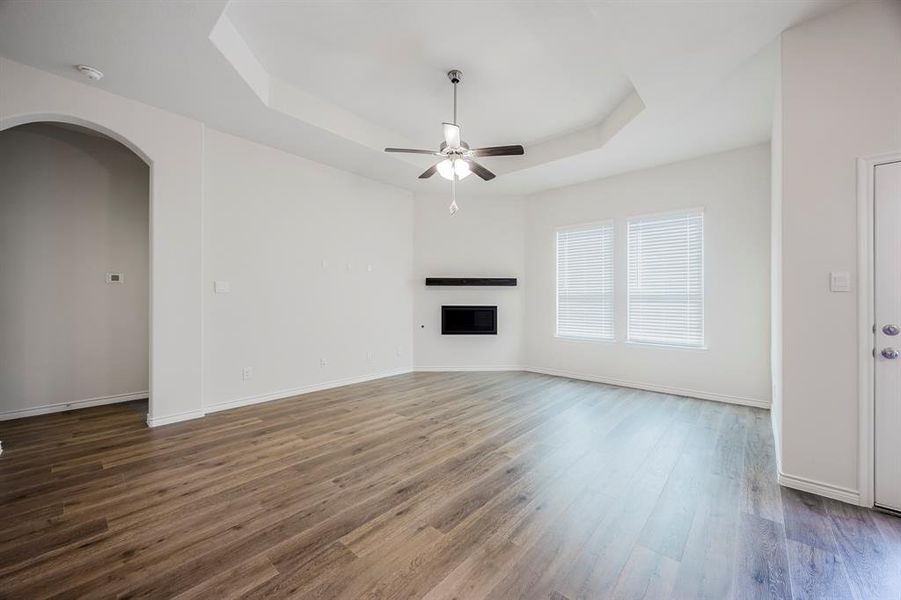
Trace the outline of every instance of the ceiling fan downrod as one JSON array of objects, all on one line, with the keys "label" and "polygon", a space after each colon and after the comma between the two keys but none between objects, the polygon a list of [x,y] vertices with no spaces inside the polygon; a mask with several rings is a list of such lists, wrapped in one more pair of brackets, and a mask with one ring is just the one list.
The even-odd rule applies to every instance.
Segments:
[{"label": "ceiling fan downrod", "polygon": [[457,84],[462,80],[462,71],[454,69],[447,73],[448,77],[453,84],[453,124],[457,125]]}]

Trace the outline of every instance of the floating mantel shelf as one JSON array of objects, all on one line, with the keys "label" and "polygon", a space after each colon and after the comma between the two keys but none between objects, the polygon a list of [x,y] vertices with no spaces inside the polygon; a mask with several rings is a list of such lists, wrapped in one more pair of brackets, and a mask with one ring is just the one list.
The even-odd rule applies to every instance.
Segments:
[{"label": "floating mantel shelf", "polygon": [[517,278],[479,278],[471,277],[463,278],[441,277],[427,277],[425,281],[426,286],[517,286]]}]

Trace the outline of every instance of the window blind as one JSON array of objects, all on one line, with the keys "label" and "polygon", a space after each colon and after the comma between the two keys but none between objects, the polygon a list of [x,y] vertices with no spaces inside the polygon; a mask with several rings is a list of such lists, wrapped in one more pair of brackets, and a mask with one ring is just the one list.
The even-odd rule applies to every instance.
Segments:
[{"label": "window blind", "polygon": [[703,214],[700,209],[679,213],[629,219],[627,227],[628,281],[628,315],[627,338],[632,341],[691,347],[704,347]]},{"label": "window blind", "polygon": [[592,227],[557,231],[557,336],[593,339],[614,339],[613,295],[613,224],[599,224]]}]

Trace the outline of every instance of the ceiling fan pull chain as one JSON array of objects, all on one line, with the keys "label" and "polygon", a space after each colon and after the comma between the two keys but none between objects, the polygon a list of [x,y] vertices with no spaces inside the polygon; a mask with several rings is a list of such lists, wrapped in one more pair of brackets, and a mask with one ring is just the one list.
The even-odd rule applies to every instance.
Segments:
[{"label": "ceiling fan pull chain", "polygon": [[449,211],[452,216],[459,211],[459,207],[456,202],[456,175],[454,174],[452,181],[452,202],[449,207]]}]

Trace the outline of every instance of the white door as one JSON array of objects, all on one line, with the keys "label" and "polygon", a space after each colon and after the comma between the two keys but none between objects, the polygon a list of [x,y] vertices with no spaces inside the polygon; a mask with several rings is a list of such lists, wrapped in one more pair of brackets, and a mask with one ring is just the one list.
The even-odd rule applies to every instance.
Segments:
[{"label": "white door", "polygon": [[901,511],[901,161],[876,166],[874,174],[875,204],[875,291],[876,345],[875,360],[875,503],[879,506]]}]

